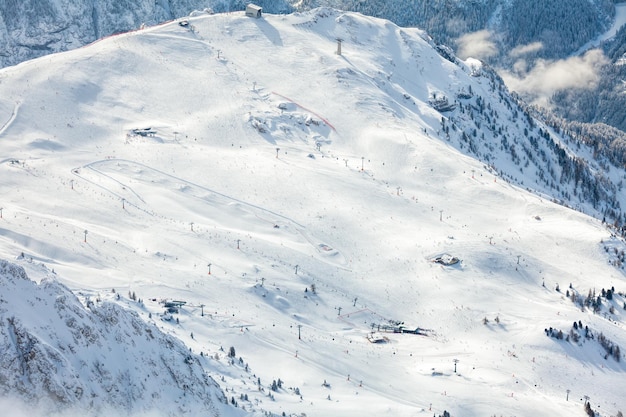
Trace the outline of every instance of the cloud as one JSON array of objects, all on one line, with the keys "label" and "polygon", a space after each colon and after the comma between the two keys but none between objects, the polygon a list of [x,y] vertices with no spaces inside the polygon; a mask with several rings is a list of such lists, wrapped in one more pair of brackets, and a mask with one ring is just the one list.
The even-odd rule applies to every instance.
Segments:
[{"label": "cloud", "polygon": [[487,30],[482,30],[480,31],[466,34],[456,39],[457,49],[457,54],[461,59],[465,59],[471,57],[484,60],[485,59],[498,54],[498,50],[496,44],[491,38],[491,33]]},{"label": "cloud", "polygon": [[533,43],[518,46],[514,48],[509,52],[509,57],[516,58],[530,53],[534,53],[540,51],[543,47],[543,42],[531,42]]},{"label": "cloud", "polygon": [[526,71],[526,63],[522,60],[514,66],[516,72],[508,71],[499,71],[509,89],[531,98],[534,103],[547,107],[551,96],[555,93],[567,89],[576,88],[591,89],[596,87],[599,80],[599,68],[608,61],[601,50],[595,49],[589,51],[583,55],[555,61],[538,60],[530,70]]}]

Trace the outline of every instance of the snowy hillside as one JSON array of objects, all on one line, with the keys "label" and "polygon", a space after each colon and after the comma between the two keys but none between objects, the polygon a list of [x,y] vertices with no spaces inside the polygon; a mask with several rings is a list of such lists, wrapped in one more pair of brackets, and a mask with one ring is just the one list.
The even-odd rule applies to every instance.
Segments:
[{"label": "snowy hillside", "polygon": [[[305,13],[252,19],[239,12],[195,17],[110,38],[77,50],[27,62],[0,71],[0,257],[24,268],[43,300],[68,286],[79,298],[88,321],[130,308],[118,331],[128,333],[138,349],[137,360],[164,350],[144,344],[145,330],[156,327],[186,343],[195,378],[210,381],[196,395],[201,402],[218,395],[210,380],[217,381],[230,404],[218,415],[238,415],[242,412],[316,416],[413,415],[584,415],[585,400],[604,417],[625,409],[621,385],[624,375],[624,243],[617,233],[596,219],[552,202],[560,201],[597,216],[620,213],[626,197],[617,190],[623,171],[583,164],[579,157],[591,152],[527,115],[492,72],[473,60],[462,62],[443,49],[436,49],[423,32],[354,13],[320,9]],[[167,415],[201,406],[154,383],[139,391],[145,396],[158,391],[158,398],[132,406],[109,393],[75,407],[92,412],[114,403],[126,414],[154,408]],[[52,324],[34,322],[26,300],[9,313],[33,333]],[[61,323],[56,334],[36,339],[51,346],[74,343]],[[102,382],[83,373],[71,383],[99,392]],[[9,389],[3,396],[26,398],[45,396],[39,391]],[[104,363],[112,376],[121,369],[115,349]],[[130,368],[129,392],[146,374]],[[138,317],[147,322],[137,337],[131,328]],[[1,296],[8,300],[11,286],[3,285]]]},{"label": "snowy hillside", "polygon": [[[39,412],[51,413],[71,409],[92,409],[94,413],[104,414],[122,411],[129,414],[155,412],[155,405],[162,403],[171,404],[169,415],[205,413],[207,409],[216,415],[220,407],[225,408],[226,399],[215,382],[204,372],[198,361],[179,340],[163,334],[154,324],[147,324],[137,315],[113,302],[106,302],[99,296],[94,298],[86,297],[86,307],[43,266],[34,267],[48,277],[38,285],[29,280],[22,268],[2,261],[0,265],[1,305],[2,326],[0,332],[2,374],[1,389],[4,394],[18,394]],[[114,300],[121,300],[113,293]]]},{"label": "snowy hillside", "polygon": [[[603,44],[604,53],[597,49],[587,50],[614,36],[624,22],[624,5],[611,0],[571,0],[565,3],[555,0],[422,0],[400,1],[376,0],[257,0],[265,13],[282,14],[307,11],[320,6],[348,10],[389,20],[402,27],[417,27],[427,31],[437,44],[444,44],[456,49],[459,56],[481,59],[493,66],[506,81],[509,88],[522,96],[525,101],[541,106],[574,123],[563,130],[579,130],[576,122],[589,123],[582,128],[590,132],[576,139],[584,143],[601,138],[597,151],[601,160],[608,153],[624,161],[626,154],[623,150],[626,140],[621,81],[624,77],[620,66],[623,42],[619,33],[612,42]],[[110,0],[104,1],[70,0],[22,0],[0,2],[0,67],[14,65],[27,60],[80,47],[105,37],[200,13],[223,13],[244,10],[249,2],[238,0]],[[608,133],[606,124],[622,130]],[[610,50],[621,51],[615,60]]]}]

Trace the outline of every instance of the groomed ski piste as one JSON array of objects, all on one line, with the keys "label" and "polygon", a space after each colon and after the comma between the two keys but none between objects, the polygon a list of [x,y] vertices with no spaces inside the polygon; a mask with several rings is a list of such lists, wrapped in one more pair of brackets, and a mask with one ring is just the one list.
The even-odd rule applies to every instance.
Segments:
[{"label": "groomed ski piste", "polygon": [[[502,178],[493,168],[465,154],[458,141],[443,136],[440,124],[456,114],[438,112],[428,101],[435,93],[452,97],[469,86],[505,119],[515,111],[499,100],[475,59],[455,64],[439,55],[424,33],[358,14],[318,8],[308,13],[248,18],[242,12],[188,17],[188,26],[177,21],[108,38],[78,50],[49,56],[0,70],[0,258],[24,267],[31,280],[54,279],[69,287],[83,302],[115,302],[183,342],[221,388],[231,404],[220,415],[255,413],[316,416],[431,416],[448,412],[453,416],[583,416],[585,401],[603,417],[626,411],[623,395],[624,357],[619,362],[598,343],[600,333],[622,349],[626,344],[624,309],[626,282],[618,256],[625,244],[602,221],[553,203],[544,189],[533,193]],[[602,298],[598,312],[571,301],[571,295],[613,289],[612,299]],[[34,326],[39,320],[26,293],[22,301],[12,300],[11,314]],[[596,337],[550,337],[548,328],[569,336],[579,321]],[[177,415],[178,404],[154,399],[155,415]],[[6,402],[16,414],[25,409],[17,392],[6,392]],[[524,125],[511,118],[510,135],[521,138]],[[70,416],[77,410],[60,407]]]}]

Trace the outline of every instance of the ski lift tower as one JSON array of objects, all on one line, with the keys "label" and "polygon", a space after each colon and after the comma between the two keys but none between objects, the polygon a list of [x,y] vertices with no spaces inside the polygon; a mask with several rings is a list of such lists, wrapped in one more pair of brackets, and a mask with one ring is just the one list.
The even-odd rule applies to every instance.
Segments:
[{"label": "ski lift tower", "polygon": [[340,56],[342,55],[341,44],[342,46],[343,39],[339,38],[336,38],[337,42],[337,48],[336,53],[339,57]]}]

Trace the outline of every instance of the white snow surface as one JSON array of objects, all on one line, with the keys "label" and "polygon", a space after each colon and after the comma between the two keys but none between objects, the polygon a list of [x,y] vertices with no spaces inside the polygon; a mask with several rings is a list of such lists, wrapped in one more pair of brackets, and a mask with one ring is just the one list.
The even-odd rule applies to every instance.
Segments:
[{"label": "white snow surface", "polygon": [[179,340],[163,333],[152,323],[146,323],[134,312],[115,303],[107,302],[98,297],[88,300],[85,306],[43,266],[39,265],[40,272],[48,276],[38,285],[28,279],[23,268],[0,260],[0,272],[3,303],[0,312],[4,320],[0,339],[3,391],[10,387],[33,403],[36,413],[42,412],[48,415],[63,414],[68,408],[89,410],[96,415],[140,414],[154,412],[155,404],[166,403],[177,406],[177,413],[197,415],[208,411],[217,416],[220,407],[226,407],[226,398],[214,380],[210,379],[200,361],[189,353],[186,346]]},{"label": "white snow surface", "polygon": [[[623,393],[624,357],[618,362],[596,342],[600,333],[624,349],[624,274],[616,261],[625,244],[599,221],[511,185],[437,135],[443,115],[427,104],[433,91],[451,96],[468,84],[488,97],[488,80],[474,76],[479,63],[454,64],[441,58],[418,31],[354,13],[318,9],[307,13],[251,19],[240,13],[194,16],[186,28],[175,22],[109,38],[77,50],[38,59],[0,70],[0,257],[22,267],[33,281],[57,280],[72,290],[83,303],[116,303],[183,342],[206,372],[238,406],[205,411],[210,415],[238,416],[243,412],[315,416],[428,416],[448,411],[453,416],[582,416],[585,397],[601,416],[626,411]],[[3,327],[11,315],[36,329],[34,312],[46,311],[30,289],[14,295],[0,285],[0,302],[23,296],[27,301],[2,314]],[[616,294],[595,313],[570,301],[565,291],[582,294],[613,287]],[[587,326],[596,337],[576,342],[547,337],[543,329],[561,329],[567,337],[575,321]],[[5,407],[46,394],[22,392],[0,380]],[[185,415],[177,401],[162,396],[152,403],[158,415]],[[417,335],[378,331],[392,319],[421,332]],[[164,300],[186,301],[173,320],[163,321]],[[98,415],[98,407],[77,404],[68,415]],[[84,382],[90,375],[76,366],[75,380]],[[495,98],[489,103],[504,115],[509,110]],[[448,266],[432,261],[438,257],[460,259]],[[139,342],[137,356],[153,352]],[[105,365],[119,369],[114,353]],[[343,39],[342,55],[336,55],[337,38]],[[275,392],[269,387],[280,378],[283,386]],[[237,351],[233,362],[226,357],[231,346]],[[47,325],[61,337],[68,330]],[[78,350],[77,357],[89,357],[88,349]],[[133,292],[142,302],[128,300]]]}]

